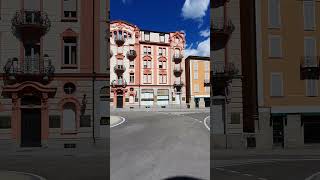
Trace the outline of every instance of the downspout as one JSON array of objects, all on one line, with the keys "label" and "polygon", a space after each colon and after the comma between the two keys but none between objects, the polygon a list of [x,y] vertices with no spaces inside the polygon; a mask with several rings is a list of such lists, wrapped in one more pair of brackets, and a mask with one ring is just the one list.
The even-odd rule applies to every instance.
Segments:
[{"label": "downspout", "polygon": [[91,1],[93,2],[92,7],[93,5],[92,13],[92,17],[93,19],[92,24],[93,22],[92,31],[92,65],[92,99],[92,117],[93,121],[92,126],[92,133],[93,141],[94,145],[96,143],[95,132],[95,91],[94,93],[95,87],[95,81],[96,77],[95,66],[95,13],[95,0]]}]

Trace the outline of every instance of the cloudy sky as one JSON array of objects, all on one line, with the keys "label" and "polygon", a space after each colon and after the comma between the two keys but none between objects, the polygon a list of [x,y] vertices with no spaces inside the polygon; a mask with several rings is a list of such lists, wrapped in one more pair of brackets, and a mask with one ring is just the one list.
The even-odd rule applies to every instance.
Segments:
[{"label": "cloudy sky", "polygon": [[166,32],[177,31],[184,31],[186,34],[186,47],[185,55],[210,56],[210,15],[209,4],[210,0],[110,0],[111,8],[111,20],[124,20],[137,25],[140,29]]}]

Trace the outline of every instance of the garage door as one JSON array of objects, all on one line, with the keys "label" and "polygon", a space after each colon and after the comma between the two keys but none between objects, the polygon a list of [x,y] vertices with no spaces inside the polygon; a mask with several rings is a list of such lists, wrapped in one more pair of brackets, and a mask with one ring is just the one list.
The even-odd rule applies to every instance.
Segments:
[{"label": "garage door", "polygon": [[153,90],[142,90],[141,95],[141,105],[146,106],[151,106],[153,105],[153,101],[154,95]]},{"label": "garage door", "polygon": [[161,89],[160,88],[157,92],[157,105],[160,106],[165,106],[169,104],[169,90]]}]

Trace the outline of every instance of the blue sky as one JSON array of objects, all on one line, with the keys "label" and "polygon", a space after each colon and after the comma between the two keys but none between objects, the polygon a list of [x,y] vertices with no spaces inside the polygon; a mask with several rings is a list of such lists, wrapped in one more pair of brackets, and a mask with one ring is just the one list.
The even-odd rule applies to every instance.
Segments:
[{"label": "blue sky", "polygon": [[137,25],[140,29],[166,32],[179,31],[184,31],[186,34],[186,49],[185,54],[190,55],[209,56],[210,52],[210,13],[209,4],[210,0],[110,0],[111,9],[110,10],[111,20],[124,20]]}]

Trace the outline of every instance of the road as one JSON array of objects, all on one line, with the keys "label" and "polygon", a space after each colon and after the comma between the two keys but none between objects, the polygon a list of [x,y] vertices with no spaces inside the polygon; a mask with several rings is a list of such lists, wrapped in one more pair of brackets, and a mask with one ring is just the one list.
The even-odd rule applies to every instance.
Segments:
[{"label": "road", "polygon": [[111,129],[110,150],[111,176],[111,180],[160,180],[175,176],[185,176],[208,180],[210,179],[210,134],[203,124],[203,119],[210,114],[208,113],[154,112],[116,112],[111,115],[119,115],[127,119],[124,123]]}]

